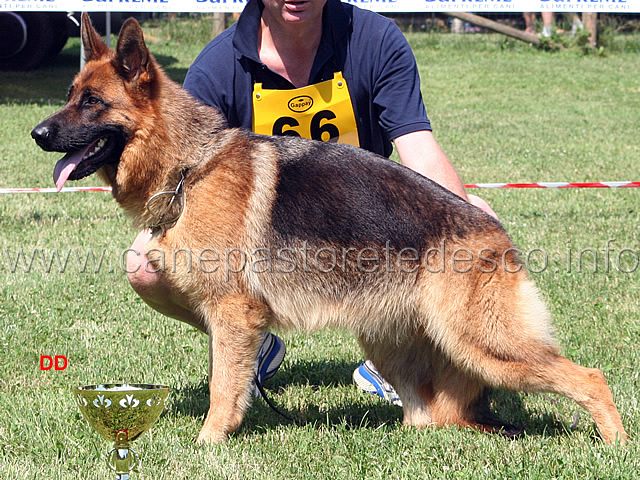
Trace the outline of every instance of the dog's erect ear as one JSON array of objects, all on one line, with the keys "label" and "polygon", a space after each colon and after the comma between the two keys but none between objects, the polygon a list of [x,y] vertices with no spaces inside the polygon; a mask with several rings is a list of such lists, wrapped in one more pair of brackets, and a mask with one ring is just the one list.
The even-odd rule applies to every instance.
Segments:
[{"label": "dog's erect ear", "polygon": [[98,33],[94,28],[88,15],[85,11],[81,18],[81,36],[84,50],[85,62],[88,62],[99,58],[106,54],[109,50],[107,46]]},{"label": "dog's erect ear", "polygon": [[150,82],[154,76],[155,68],[149,52],[144,41],[143,32],[138,22],[134,18],[129,18],[122,26],[119,35],[116,50],[116,57],[114,60],[114,64],[124,78],[130,81],[137,77],[141,83]]}]

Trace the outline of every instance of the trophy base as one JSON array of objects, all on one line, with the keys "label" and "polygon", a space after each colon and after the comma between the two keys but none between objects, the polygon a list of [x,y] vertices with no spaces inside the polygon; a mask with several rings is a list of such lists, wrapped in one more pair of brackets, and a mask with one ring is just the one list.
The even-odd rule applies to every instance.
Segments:
[{"label": "trophy base", "polygon": [[107,455],[107,464],[115,473],[115,480],[130,480],[130,474],[139,465],[139,456],[136,451],[131,448],[126,444],[117,444]]}]

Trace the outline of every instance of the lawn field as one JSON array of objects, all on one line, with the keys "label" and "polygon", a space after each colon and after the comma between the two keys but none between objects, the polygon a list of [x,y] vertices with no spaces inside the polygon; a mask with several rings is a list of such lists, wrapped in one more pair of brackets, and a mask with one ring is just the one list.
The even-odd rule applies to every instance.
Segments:
[{"label": "lawn field", "polygon": [[[193,328],[155,313],[138,298],[126,280],[122,255],[137,235],[108,193],[22,194],[0,195],[0,479],[111,479],[103,457],[110,447],[83,419],[70,392],[73,386],[110,382],[157,383],[172,387],[168,407],[152,429],[134,444],[143,461],[136,479],[447,479],[636,479],[640,470],[640,401],[640,188],[620,189],[509,189],[472,191],[489,202],[520,249],[553,314],[556,333],[564,354],[579,364],[604,370],[631,441],[624,447],[604,446],[587,412],[562,397],[495,391],[491,406],[505,421],[526,427],[524,436],[515,440],[454,428],[419,430],[401,427],[402,410],[358,390],[351,380],[352,371],[363,359],[354,338],[346,332],[282,333],[289,352],[278,374],[265,385],[272,400],[297,420],[294,424],[273,412],[262,399],[254,401],[241,429],[222,445],[196,447],[194,443],[208,408],[207,339]],[[420,69],[423,96],[439,142],[466,183],[640,181],[640,35],[609,37],[613,49],[586,55],[575,48],[549,53],[490,34],[461,35],[408,33]],[[63,105],[68,85],[78,68],[78,39],[71,40],[55,64],[27,73],[0,72],[0,187],[53,187],[52,170],[60,155],[42,152],[29,137],[30,128]],[[194,19],[143,24],[152,51],[174,79],[181,82],[191,62],[206,43],[210,24]],[[64,355],[69,363],[65,370],[40,370],[40,357]],[[92,176],[75,185],[98,185]]]}]

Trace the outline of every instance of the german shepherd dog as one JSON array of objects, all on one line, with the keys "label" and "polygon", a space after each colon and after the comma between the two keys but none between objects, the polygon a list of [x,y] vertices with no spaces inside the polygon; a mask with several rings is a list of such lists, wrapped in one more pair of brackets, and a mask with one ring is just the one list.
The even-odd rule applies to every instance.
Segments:
[{"label": "german shepherd dog", "polygon": [[250,400],[254,363],[265,331],[270,328],[314,330],[325,327],[347,328],[356,335],[365,354],[395,388],[403,403],[403,424],[417,427],[455,425],[487,431],[511,431],[489,411],[486,390],[492,387],[531,392],[552,392],[571,398],[591,413],[605,442],[625,441],[626,435],[605,379],[600,370],[581,367],[561,356],[551,333],[549,313],[519,260],[517,250],[499,222],[432,181],[396,163],[351,146],[286,137],[259,136],[242,129],[229,129],[220,111],[200,103],[167,77],[146,47],[140,25],[131,18],[122,27],[115,50],[108,49],[85,16],[81,32],[87,62],[70,87],[67,104],[36,127],[31,134],[43,150],[66,153],[53,170],[56,186],[96,173],[112,187],[112,194],[138,228],[150,228],[154,233],[147,252],[181,252],[159,275],[201,320],[209,336],[210,407],[198,441],[220,442],[239,427]]}]

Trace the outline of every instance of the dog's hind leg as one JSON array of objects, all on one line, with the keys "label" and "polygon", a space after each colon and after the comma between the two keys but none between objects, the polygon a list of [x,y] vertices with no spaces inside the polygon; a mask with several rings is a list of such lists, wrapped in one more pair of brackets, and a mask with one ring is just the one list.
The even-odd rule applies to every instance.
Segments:
[{"label": "dog's hind leg", "polygon": [[432,377],[432,355],[433,343],[427,338],[417,335],[403,343],[398,344],[396,340],[384,339],[369,339],[363,336],[360,337],[360,343],[368,359],[372,361],[384,379],[392,385],[402,402],[404,419],[402,424],[423,427],[433,424],[431,412],[429,406],[420,390],[420,386],[429,383]]},{"label": "dog's hind leg", "polygon": [[360,340],[368,358],[373,361],[382,376],[393,386],[403,402],[403,425],[419,427],[452,425],[475,428],[483,431],[500,432],[511,437],[520,434],[522,430],[502,422],[492,414],[488,404],[488,396],[489,390],[484,382],[455,366],[424,334],[416,333],[411,340],[401,345],[390,341],[368,345],[365,341]]},{"label": "dog's hind leg", "polygon": [[602,437],[606,443],[625,442],[627,438],[620,416],[614,404],[612,394],[601,371],[594,368],[585,368],[574,363],[560,355],[549,352],[545,358],[535,363],[516,363],[504,365],[495,364],[492,358],[494,374],[507,388],[530,391],[557,393],[572,399],[588,411],[594,419]]},{"label": "dog's hind leg", "polygon": [[[512,390],[557,393],[572,399],[589,411],[596,423],[604,440],[608,443],[626,440],[626,435],[603,374],[598,370],[581,367],[561,356],[550,334],[546,306],[539,300],[537,289],[526,277],[524,272],[514,273],[499,270],[490,275],[479,278],[472,273],[457,276],[457,288],[470,293],[451,310],[451,302],[437,305],[443,316],[432,321],[430,335],[460,370],[488,385]],[[437,303],[440,296],[432,295],[429,301]]]},{"label": "dog's hind leg", "polygon": [[255,359],[266,327],[268,310],[263,304],[241,295],[227,296],[214,305],[203,304],[200,311],[208,321],[209,327],[209,384],[210,404],[208,414],[197,440],[198,443],[212,443],[222,441],[240,426],[244,413],[250,402],[250,387],[254,372]]},{"label": "dog's hind leg", "polygon": [[429,406],[434,425],[456,425],[460,427],[467,427],[487,432],[498,433],[511,437],[516,436],[523,432],[521,428],[505,423],[495,416],[489,406],[489,395],[490,391],[485,382],[459,368],[443,355],[440,360],[441,366],[434,369],[432,379],[420,386],[419,391]]}]

